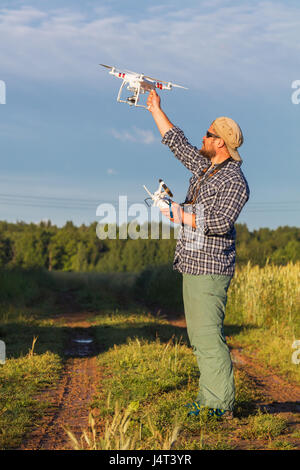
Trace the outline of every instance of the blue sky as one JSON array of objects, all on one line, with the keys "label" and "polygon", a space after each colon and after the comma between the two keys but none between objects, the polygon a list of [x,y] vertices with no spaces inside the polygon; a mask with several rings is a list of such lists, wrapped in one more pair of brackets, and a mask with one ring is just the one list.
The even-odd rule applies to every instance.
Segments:
[{"label": "blue sky", "polygon": [[261,227],[275,228],[281,225],[299,225],[300,196],[298,183],[300,170],[298,145],[300,106],[292,103],[292,82],[300,78],[300,4],[295,1],[189,1],[141,2],[129,0],[91,1],[58,0],[18,1],[0,1],[0,30],[1,58],[0,79],[6,83],[6,105],[0,105],[0,126],[1,160],[0,220],[36,222],[46,218],[59,225],[71,220],[78,224],[96,221],[96,206],[104,201],[116,203],[119,195],[127,195],[129,203],[143,202],[145,196],[143,184],[156,190],[158,178],[163,178],[173,191],[175,201],[184,201],[190,174],[160,142],[159,134],[149,112],[143,109],[134,109],[115,101],[121,81],[109,75],[98,63],[113,65],[184,85],[189,90],[160,91],[163,108],[173,123],[182,128],[192,143],[200,148],[203,135],[215,117],[226,115],[236,120],[243,130],[245,141],[240,151],[243,161],[242,169],[250,186],[251,198],[238,219],[252,230]]}]

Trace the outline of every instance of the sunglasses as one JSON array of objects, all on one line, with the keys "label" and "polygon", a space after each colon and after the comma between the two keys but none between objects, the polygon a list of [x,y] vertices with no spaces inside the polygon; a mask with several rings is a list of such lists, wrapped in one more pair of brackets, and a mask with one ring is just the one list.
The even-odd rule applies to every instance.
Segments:
[{"label": "sunglasses", "polygon": [[215,138],[220,138],[220,137],[208,131],[206,133],[206,137],[208,138],[212,138],[210,137]]}]

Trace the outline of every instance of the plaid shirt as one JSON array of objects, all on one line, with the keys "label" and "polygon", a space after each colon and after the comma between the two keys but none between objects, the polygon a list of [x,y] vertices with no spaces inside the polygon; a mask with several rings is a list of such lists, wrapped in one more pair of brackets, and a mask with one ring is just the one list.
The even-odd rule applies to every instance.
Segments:
[{"label": "plaid shirt", "polygon": [[180,272],[195,275],[206,274],[233,275],[235,266],[235,239],[236,235],[234,224],[249,197],[249,190],[247,182],[240,168],[241,162],[231,159],[222,168],[209,178],[206,177],[213,171],[208,170],[197,185],[199,177],[202,171],[209,168],[211,164],[210,160],[200,155],[198,149],[190,144],[182,131],[178,127],[173,127],[163,136],[162,143],[167,145],[177,158],[193,173],[187,195],[186,201],[190,201],[197,195],[196,199],[193,204],[185,204],[184,211],[196,213],[196,230],[186,225],[181,229],[176,246],[173,268]]}]

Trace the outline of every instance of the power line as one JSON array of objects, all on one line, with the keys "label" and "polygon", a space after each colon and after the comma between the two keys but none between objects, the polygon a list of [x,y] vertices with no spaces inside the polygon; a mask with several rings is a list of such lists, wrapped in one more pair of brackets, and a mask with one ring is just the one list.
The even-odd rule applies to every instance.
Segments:
[{"label": "power line", "polygon": [[[105,200],[72,198],[48,196],[27,195],[17,194],[2,194],[0,196],[0,205],[4,205],[30,207],[44,208],[61,209],[70,209],[83,210],[94,209],[101,204],[112,204],[117,206],[119,202],[118,200]],[[286,201],[254,202],[250,202],[244,207],[244,211],[255,213],[264,212],[296,212],[300,211],[300,207],[295,207],[295,205],[300,204],[300,201],[295,200],[293,201]],[[129,205],[137,202],[137,201],[126,200]],[[139,202],[143,204],[143,198]],[[124,210],[120,209],[122,213]]]},{"label": "power line", "polygon": [[[27,195],[13,194],[15,195],[9,194],[0,194],[0,198],[9,199],[36,199],[44,201],[57,201],[59,202],[64,201],[74,203],[91,204],[95,204],[99,203],[99,199],[88,199],[66,198],[62,197],[44,196],[37,196]],[[112,201],[108,200],[103,200],[100,202],[106,202],[108,203]]]},{"label": "power line", "polygon": [[[97,199],[93,199],[71,198],[62,197],[48,196],[37,195],[9,194],[5,194],[1,193],[0,197],[9,198],[20,198],[44,200],[68,201],[77,203],[81,202],[82,203],[97,203],[100,201]],[[246,206],[253,205],[269,205],[282,204],[300,204],[300,200],[294,200],[290,201],[273,201],[253,202],[248,202]],[[115,200],[103,200],[100,202],[115,202]]]},{"label": "power line", "polygon": [[251,212],[255,213],[262,212],[298,212],[300,211],[300,208],[298,209],[280,208],[276,209],[267,209],[269,208],[261,209],[248,209],[246,208],[242,210],[244,211]]}]

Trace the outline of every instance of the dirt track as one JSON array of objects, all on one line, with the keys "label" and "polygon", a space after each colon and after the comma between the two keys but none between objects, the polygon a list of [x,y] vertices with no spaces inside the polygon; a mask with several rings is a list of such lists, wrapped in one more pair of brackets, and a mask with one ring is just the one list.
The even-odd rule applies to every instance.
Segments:
[{"label": "dirt track", "polygon": [[[69,439],[63,427],[68,427],[79,439],[83,429],[88,429],[88,420],[89,404],[97,389],[101,384],[101,379],[96,357],[99,352],[89,332],[90,323],[86,319],[87,315],[72,313],[59,317],[69,329],[70,333],[66,343],[65,352],[66,357],[65,366],[59,383],[56,389],[46,390],[40,395],[39,399],[50,402],[51,406],[41,422],[37,423],[37,427],[25,440],[20,449],[25,450],[64,450],[73,449]],[[256,405],[270,413],[283,414],[288,418],[289,427],[294,431],[300,432],[300,386],[288,382],[271,371],[265,369],[244,353],[242,349],[237,346],[232,348],[231,353],[236,368],[245,371],[250,378],[256,383],[258,389],[266,399]],[[170,322],[177,326],[185,326],[184,319]],[[300,439],[294,439],[292,443],[300,449]],[[245,442],[238,443],[237,448],[244,448]]]},{"label": "dirt track", "polygon": [[86,315],[78,314],[69,314],[60,318],[64,321],[65,326],[70,327],[70,332],[66,344],[64,353],[67,358],[65,362],[65,366],[59,383],[56,389],[48,390],[44,391],[38,398],[51,403],[51,406],[41,422],[37,427],[23,443],[21,447],[22,450],[67,450],[72,449],[69,439],[64,429],[66,426],[79,439],[83,430],[88,428],[88,405],[96,391],[97,387],[100,382],[99,372],[96,356],[98,351],[88,330],[91,324],[86,321]]}]

